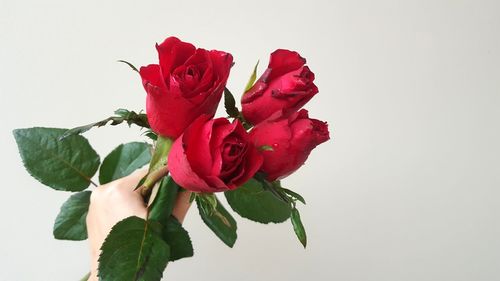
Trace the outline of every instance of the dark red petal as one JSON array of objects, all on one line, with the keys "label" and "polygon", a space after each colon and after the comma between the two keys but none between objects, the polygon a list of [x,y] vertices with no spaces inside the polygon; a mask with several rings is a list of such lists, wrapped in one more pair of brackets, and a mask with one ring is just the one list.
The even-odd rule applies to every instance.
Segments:
[{"label": "dark red petal", "polygon": [[183,135],[176,140],[172,146],[171,150],[168,157],[168,165],[170,173],[175,182],[184,188],[191,191],[196,192],[206,192],[211,189],[209,185],[193,171],[186,157],[185,151],[182,143]]},{"label": "dark red petal", "polygon": [[164,77],[169,77],[171,72],[177,67],[182,64],[190,57],[193,55],[196,49],[192,44],[182,41],[175,37],[169,37],[162,43],[156,46],[159,56],[159,60],[162,72]]},{"label": "dark red petal", "polygon": [[275,78],[297,69],[304,65],[306,62],[306,60],[300,56],[297,52],[283,49],[278,49],[271,54],[269,63],[268,68],[272,69],[272,72],[267,78],[269,81]]},{"label": "dark red petal", "polygon": [[149,64],[151,65],[141,67],[139,71],[142,81],[143,85],[145,89],[148,94],[157,94],[163,92],[165,89],[165,84],[162,77],[159,65],[155,64]]},{"label": "dark red petal", "polygon": [[218,118],[214,120],[214,124],[212,132],[212,136],[210,142],[210,151],[213,156],[212,161],[212,169],[211,174],[214,175],[219,176],[221,172],[223,161],[221,153],[221,147],[223,142],[226,137],[234,131],[237,125],[233,123],[234,124],[229,124],[229,120],[225,118]]},{"label": "dark red petal", "polygon": [[184,134],[183,141],[186,151],[186,156],[193,170],[203,179],[205,175],[209,175],[212,167],[212,156],[210,150],[209,144],[212,133],[213,120],[209,120],[211,116],[202,115],[193,122],[186,130]]}]

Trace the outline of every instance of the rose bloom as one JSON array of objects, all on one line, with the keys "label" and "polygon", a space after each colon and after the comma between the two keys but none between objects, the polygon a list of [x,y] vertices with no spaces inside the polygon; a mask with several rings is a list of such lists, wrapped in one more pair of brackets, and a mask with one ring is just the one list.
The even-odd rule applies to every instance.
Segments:
[{"label": "rose bloom", "polygon": [[256,147],[270,146],[270,149],[265,149],[262,153],[264,157],[264,161],[261,170],[266,174],[269,181],[281,179],[291,174],[304,164],[310,153],[316,146],[330,139],[327,123],[319,120],[309,118],[307,110],[303,109],[298,112],[294,113],[288,117],[280,112],[278,112],[263,122],[254,127],[250,133],[250,138]]},{"label": "rose bloom", "polygon": [[188,190],[195,192],[217,192],[235,189],[254,176],[262,164],[262,156],[250,140],[248,134],[240,122],[236,120],[232,123],[225,118],[212,119],[208,116],[201,116],[192,123],[180,138],[174,142],[168,157],[168,166],[172,177],[176,183]]},{"label": "rose bloom", "polygon": [[189,43],[183,42],[174,37],[169,37],[163,43],[155,45],[159,55],[159,64],[152,64],[140,68],[140,73],[143,85],[147,93],[146,104],[146,109],[148,120],[153,131],[163,136],[174,139],[178,137],[190,123],[202,114],[214,116],[229,75],[233,59],[231,54],[215,50],[210,51],[195,47]]},{"label": "rose bloom", "polygon": [[242,112],[245,119],[249,122],[255,125],[263,121],[277,111],[283,111],[285,117],[297,111],[309,101],[319,91],[314,82],[314,73],[310,71],[309,67],[305,66],[306,60],[300,56],[297,52],[287,50],[279,49],[271,54],[268,68],[252,87],[242,96]]}]

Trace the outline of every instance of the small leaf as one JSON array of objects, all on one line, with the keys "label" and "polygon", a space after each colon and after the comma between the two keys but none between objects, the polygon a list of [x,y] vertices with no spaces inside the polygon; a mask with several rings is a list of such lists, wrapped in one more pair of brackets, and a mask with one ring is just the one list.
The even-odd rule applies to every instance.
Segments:
[{"label": "small leaf", "polygon": [[223,206],[220,201],[217,200],[217,206],[214,212],[210,213],[206,210],[211,210],[211,206],[205,201],[198,196],[196,196],[196,200],[198,208],[200,215],[207,226],[229,247],[233,247],[234,244],[237,238],[237,232],[236,234],[237,226],[236,222],[234,219],[227,211]]},{"label": "small leaf", "polygon": [[160,184],[159,190],[151,206],[149,213],[149,219],[158,221],[164,225],[166,224],[169,219],[174,207],[178,192],[180,188],[169,175],[163,178]]},{"label": "small leaf", "polygon": [[148,164],[151,159],[151,147],[149,144],[140,142],[132,142],[130,143],[122,144],[117,147],[109,154],[105,158],[100,168],[99,177],[100,184],[105,184],[128,175],[147,164]]},{"label": "small leaf", "polygon": [[138,69],[132,64],[131,63],[124,60],[119,60],[117,61],[123,63],[127,64],[131,69],[132,67],[132,71],[133,69],[134,71],[139,73]]},{"label": "small leaf", "polygon": [[146,130],[142,135],[144,135],[154,141],[156,141],[158,139],[158,135],[155,133],[150,129]]},{"label": "small leaf", "polygon": [[161,231],[162,227],[158,222],[150,221],[146,221],[138,217],[132,216],[121,221],[116,224],[106,238],[101,248],[101,253],[99,259],[98,274],[99,280],[108,281],[138,280],[149,281],[160,281],[170,256],[170,250],[169,245],[161,238]]},{"label": "small leaf", "polygon": [[304,204],[306,204],[306,202],[304,198],[299,194],[291,190],[286,188],[280,187],[284,192],[296,199]]},{"label": "small leaf", "polygon": [[171,216],[166,223],[163,228],[163,238],[167,243],[170,247],[170,261],[175,261],[184,258],[188,257],[192,257],[194,253],[192,245],[191,240],[188,233],[177,220],[175,217]]},{"label": "small leaf", "polygon": [[225,194],[227,201],[233,210],[241,216],[254,221],[267,224],[271,222],[276,223],[280,223],[285,221],[290,217],[291,211],[290,204],[280,199],[269,191],[264,189],[261,183],[255,179],[251,179],[240,187],[234,190],[225,192]]},{"label": "small leaf", "polygon": [[307,242],[307,238],[306,234],[305,229],[302,223],[299,212],[296,208],[293,208],[291,214],[291,220],[295,234],[303,246],[305,248],[306,248]]},{"label": "small leaf", "polygon": [[224,103],[226,111],[229,117],[236,118],[240,117],[240,113],[236,105],[235,99],[233,95],[230,91],[229,89],[225,88],[224,91]]},{"label": "small leaf", "polygon": [[88,187],[91,182],[91,179],[99,167],[100,159],[87,140],[81,136],[73,136],[61,141],[57,139],[62,135],[67,129],[47,128],[35,127],[37,128],[19,129],[14,130],[14,136],[17,143],[20,155],[27,170],[33,177],[42,183],[56,190],[73,191],[81,191]]},{"label": "small leaf", "polygon": [[197,193],[193,192],[190,194],[189,203],[192,203],[195,199],[197,197]]},{"label": "small leaf", "polygon": [[205,201],[210,208],[210,212],[215,211],[217,208],[218,200],[214,193],[201,193],[197,195],[201,198],[200,199]]},{"label": "small leaf", "polygon": [[256,64],[254,67],[253,71],[245,88],[245,93],[253,86],[256,80],[257,70],[259,62],[258,60]]},{"label": "small leaf", "polygon": [[79,241],[87,239],[86,217],[87,215],[90,202],[91,191],[84,191],[72,195],[62,206],[54,224],[53,233],[55,239]]},{"label": "small leaf", "polygon": [[81,134],[89,130],[94,127],[101,127],[106,125],[109,123],[114,126],[122,123],[126,121],[128,125],[135,124],[140,127],[146,128],[150,128],[147,118],[147,114],[135,113],[134,111],[130,111],[125,109],[119,109],[115,111],[116,116],[109,117],[100,121],[70,129],[65,132],[58,138],[62,140],[68,136]]}]

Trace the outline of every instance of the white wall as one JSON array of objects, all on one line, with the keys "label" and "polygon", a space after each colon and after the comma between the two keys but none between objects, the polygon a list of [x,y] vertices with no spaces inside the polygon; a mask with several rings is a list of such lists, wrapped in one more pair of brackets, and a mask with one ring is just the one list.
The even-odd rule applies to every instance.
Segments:
[{"label": "white wall", "polygon": [[[226,248],[203,224],[196,212],[191,212],[185,222],[195,245],[195,257],[170,264],[167,273],[168,280],[339,280],[346,281],[385,280],[487,281],[500,280],[500,30],[500,2],[494,1],[186,1],[42,1],[0,0],[0,138],[2,191],[0,195],[1,221],[0,280],[78,280],[88,269],[86,244],[53,240],[51,230],[59,207],[69,194],[54,191],[31,179],[22,166],[11,132],[14,128],[36,126],[70,127],[108,116],[115,108],[123,107],[138,110],[144,107],[144,93],[137,75],[115,60],[124,58],[140,66],[157,61],[154,44],[172,34],[202,47],[226,50],[234,55],[236,63],[228,85],[236,94],[241,91],[257,58],[265,65],[270,52],[278,47],[300,51],[316,74],[320,93],[306,106],[314,117],[329,121],[334,139],[315,150],[305,166],[284,183],[302,193],[309,203],[300,209],[310,238],[308,250],[301,249],[288,224],[265,226],[239,219],[239,239],[234,249]],[[142,139],[136,130],[123,127],[95,129],[86,135],[102,157],[119,143]]]}]

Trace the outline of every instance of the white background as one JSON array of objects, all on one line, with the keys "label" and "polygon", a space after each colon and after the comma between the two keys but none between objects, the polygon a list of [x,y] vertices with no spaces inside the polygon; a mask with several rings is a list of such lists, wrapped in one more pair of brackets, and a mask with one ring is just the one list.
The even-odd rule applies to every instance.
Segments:
[{"label": "white background", "polygon": [[[170,264],[166,274],[168,280],[339,280],[344,281],[379,280],[494,281],[500,278],[500,1],[318,1],[42,1],[0,0],[0,93],[1,97],[0,130],[1,180],[0,281],[32,280],[77,280],[89,270],[86,242],[55,241],[52,237],[52,225],[59,207],[70,194],[51,190],[32,179],[23,168],[11,132],[15,128],[36,126],[73,127],[106,117],[119,107],[137,110],[144,108],[145,93],[136,74],[115,60],[126,59],[139,66],[156,62],[155,43],[173,34],[200,47],[230,51],[237,61],[229,80],[229,88],[239,95],[257,59],[265,66],[270,52],[279,47],[300,51],[316,75],[320,92],[306,107],[313,117],[329,122],[334,140],[318,147],[301,170],[285,180],[285,184],[304,195],[309,204],[300,208],[309,238],[309,246],[305,251],[296,240],[289,222],[279,225],[261,225],[239,218],[238,241],[233,249],[226,248],[204,225],[195,210],[188,215],[185,226],[190,231],[195,249],[195,257]],[[120,143],[143,139],[136,128],[123,126],[96,129],[85,134],[102,157]]]}]

